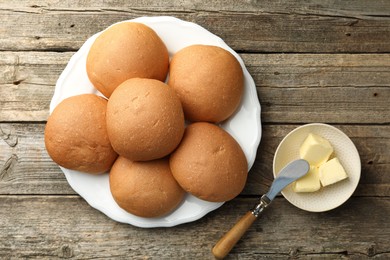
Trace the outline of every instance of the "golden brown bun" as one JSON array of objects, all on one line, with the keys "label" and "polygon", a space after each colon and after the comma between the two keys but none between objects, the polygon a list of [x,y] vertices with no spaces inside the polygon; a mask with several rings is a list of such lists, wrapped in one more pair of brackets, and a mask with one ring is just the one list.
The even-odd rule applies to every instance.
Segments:
[{"label": "golden brown bun", "polygon": [[116,87],[129,78],[141,77],[142,78],[153,78],[161,81],[165,81],[167,75],[169,63],[169,58],[167,48],[159,37],[152,29],[145,25],[139,23],[129,22],[125,22],[114,25],[103,32],[97,37],[88,54],[87,61],[87,73],[90,80],[97,89],[108,98]]},{"label": "golden brown bun", "polygon": [[221,202],[230,200],[237,196],[243,189],[245,185],[247,177],[247,163],[246,158],[241,148],[234,138],[221,128],[215,125],[204,122],[190,124],[186,129],[181,144],[170,157],[170,166],[173,175],[182,188],[186,191],[201,199],[214,202]]},{"label": "golden brown bun", "polygon": [[84,95],[72,96],[62,101],[54,110],[48,119],[45,130],[45,142],[46,148],[53,161],[66,168],[91,173],[102,173],[108,170],[112,165],[117,157],[117,155],[111,146],[108,137],[106,127],[106,110],[107,102],[104,98],[91,94],[82,94]]},{"label": "golden brown bun", "polygon": [[184,117],[180,101],[173,89],[164,83],[151,79],[143,79],[135,78],[126,81],[119,86],[113,93],[108,101],[107,112],[107,127],[109,138],[115,151],[119,154],[133,161],[146,161],[161,158],[172,152],[180,142],[184,132]]},{"label": "golden brown bun", "polygon": [[240,103],[244,85],[242,68],[236,58],[228,51],[219,47],[204,45],[192,45],[177,52],[173,57],[170,64],[168,85],[172,86],[178,94],[182,103],[186,119],[193,121],[219,122],[225,120],[236,110]]},{"label": "golden brown bun", "polygon": [[145,162],[133,162],[123,157],[119,156],[112,168],[109,175],[110,187],[113,197],[119,206],[128,212],[141,217],[157,217],[165,215],[175,209],[183,199],[185,193],[173,177],[170,170],[168,158]]}]

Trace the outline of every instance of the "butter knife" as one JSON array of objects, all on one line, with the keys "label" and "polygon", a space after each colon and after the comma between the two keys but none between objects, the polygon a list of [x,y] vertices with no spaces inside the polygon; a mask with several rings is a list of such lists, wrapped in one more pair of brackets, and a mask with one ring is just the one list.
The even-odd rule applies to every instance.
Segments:
[{"label": "butter knife", "polygon": [[273,182],[269,191],[261,197],[259,203],[257,203],[253,209],[249,211],[226,233],[217,243],[212,250],[213,255],[218,259],[222,259],[227,256],[227,255],[252,224],[263,211],[267,207],[268,207],[277,194],[282,191],[285,187],[291,183],[307,174],[310,168],[309,164],[306,160],[300,159],[291,162],[281,170]]}]

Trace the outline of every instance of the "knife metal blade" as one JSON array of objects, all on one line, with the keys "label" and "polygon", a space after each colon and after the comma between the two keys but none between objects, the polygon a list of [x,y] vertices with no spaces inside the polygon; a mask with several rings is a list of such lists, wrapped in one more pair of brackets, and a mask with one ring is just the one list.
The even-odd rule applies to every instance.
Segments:
[{"label": "knife metal blade", "polygon": [[297,160],[293,161],[286,165],[279,173],[273,182],[269,191],[260,198],[260,203],[256,205],[252,211],[252,214],[257,217],[258,217],[261,212],[269,205],[276,196],[280,192],[288,185],[293,182],[307,174],[310,168],[309,164],[306,160],[302,159]]},{"label": "knife metal blade", "polygon": [[290,163],[282,169],[276,177],[276,178],[273,182],[269,191],[265,194],[271,201],[275,198],[278,193],[282,191],[285,187],[291,183],[307,174],[310,168],[309,164],[306,160],[300,159],[294,161]]}]

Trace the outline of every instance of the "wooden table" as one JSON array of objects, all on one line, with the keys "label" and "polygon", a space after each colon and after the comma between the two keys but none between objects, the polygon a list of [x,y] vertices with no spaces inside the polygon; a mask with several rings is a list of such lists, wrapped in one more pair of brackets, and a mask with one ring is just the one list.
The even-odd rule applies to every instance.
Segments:
[{"label": "wooden table", "polygon": [[[148,0],[130,1],[80,1],[72,0],[52,1],[46,0],[34,1],[0,0],[0,137],[0,259],[24,258],[43,259],[67,258],[82,259],[98,258],[141,259],[212,259],[211,248],[221,235],[267,191],[272,180],[272,161],[277,145],[289,131],[305,123],[320,122],[332,124],[350,136],[360,153],[362,165],[361,181],[353,197],[337,209],[322,213],[309,213],[294,207],[282,197],[277,197],[274,203],[252,227],[231,253],[229,259],[294,258],[360,258],[390,259],[390,1],[260,1],[184,1],[174,0],[169,3]],[[262,109],[263,137],[245,189],[240,196],[197,221],[170,228],[143,229],[115,222],[91,207],[71,189],[57,165],[53,163],[45,151],[43,133],[50,103],[56,81],[70,58],[88,37],[115,22],[138,17],[168,15],[197,23],[221,37],[240,54],[256,83]]]}]

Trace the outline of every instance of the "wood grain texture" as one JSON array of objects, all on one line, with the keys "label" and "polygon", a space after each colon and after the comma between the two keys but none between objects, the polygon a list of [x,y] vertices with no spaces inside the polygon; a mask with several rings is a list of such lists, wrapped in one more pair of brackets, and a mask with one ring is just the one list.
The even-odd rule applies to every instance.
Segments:
[{"label": "wood grain texture", "polygon": [[169,3],[156,3],[152,1],[99,1],[93,4],[82,1],[21,1],[11,0],[0,5],[0,18],[3,23],[3,34],[10,36],[0,38],[0,50],[77,50],[88,37],[116,22],[143,16],[169,15],[199,24],[207,29],[223,38],[232,48],[249,52],[317,52],[326,53],[343,52],[390,52],[390,4],[386,1],[343,1],[335,2],[330,0],[309,2],[303,1],[291,1],[291,3],[268,1],[215,1],[205,4],[201,1],[173,1]]},{"label": "wood grain texture", "polygon": [[56,81],[72,55],[71,53],[39,53],[35,52],[27,53],[0,52],[0,121],[42,121],[46,120],[49,114],[49,105],[54,92],[54,88]]},{"label": "wood grain texture", "polygon": [[44,131],[44,124],[18,125],[0,124],[0,132],[2,139],[0,142],[0,191],[1,194],[35,194],[39,193],[48,194],[74,194],[74,192],[66,182],[65,178],[58,166],[54,164],[48,155],[45,148],[43,135]]},{"label": "wood grain texture", "polygon": [[390,99],[390,90],[388,80],[390,76],[390,56],[380,56],[363,54],[359,55],[346,55],[334,54],[330,55],[294,54],[284,54],[280,55],[242,55],[247,66],[256,83],[260,102],[262,106],[262,121],[267,122],[281,122],[285,123],[304,122],[353,123],[390,123],[390,109],[388,104]]},{"label": "wood grain texture", "polygon": [[[108,258],[131,259],[212,259],[211,248],[228,227],[227,223],[233,223],[254,204],[254,198],[241,198],[233,200],[200,220],[168,229],[164,228],[142,229],[125,224],[114,222],[88,205],[80,198],[73,196],[68,197],[60,196],[1,196],[0,202],[0,258],[6,259],[13,258],[45,259],[61,258],[82,259]],[[361,198],[355,197],[331,213],[309,213],[295,208],[282,198],[277,198],[248,231],[244,237],[235,247],[227,259],[306,258],[341,258],[360,259],[370,257],[377,259],[385,259],[390,257],[389,245],[390,227],[390,198]]]},{"label": "wood grain texture", "polygon": [[[0,188],[0,194],[75,194],[66,181],[64,176],[58,167],[49,157],[44,146],[44,124],[9,124],[0,124],[0,130],[3,140],[0,140]],[[372,126],[336,125],[351,138],[360,153],[362,165],[362,177],[355,195],[360,196],[390,196],[390,156],[388,152],[390,148],[390,126]],[[272,171],[273,155],[282,138],[299,125],[265,125],[262,129],[262,139],[254,166],[250,171],[246,187],[242,194],[249,195],[260,195],[267,191],[273,179]]]},{"label": "wood grain texture", "polygon": [[[281,139],[296,127],[305,123],[320,122],[333,124],[351,137],[361,155],[362,175],[358,188],[350,199],[337,209],[322,213],[310,213],[295,208],[280,195],[247,232],[231,253],[227,259],[390,259],[390,107],[390,1],[354,0],[273,1],[241,0],[192,1],[112,0],[85,1],[69,0],[9,0],[0,2],[0,189],[0,259],[212,259],[211,248],[226,231],[246,212],[254,206],[260,195],[266,192],[271,184],[273,155]],[[91,207],[71,189],[59,167],[49,158],[44,146],[43,133],[56,81],[71,57],[89,37],[116,22],[143,16],[156,16],[167,15],[197,23],[222,38],[226,43],[240,54],[256,83],[257,91],[262,107],[262,138],[255,163],[250,172],[246,186],[241,195],[197,221],[170,228],[143,229],[116,222]]]},{"label": "wood grain texture", "polygon": [[[317,122],[340,123],[372,123],[381,124],[390,123],[390,108],[388,104],[390,99],[390,54],[245,54],[241,54],[243,59],[257,86],[258,94],[262,108],[262,121],[266,123],[292,123]],[[47,52],[0,52],[0,121],[43,121],[47,120],[49,106],[57,79],[73,54],[72,52],[61,53]]]}]

